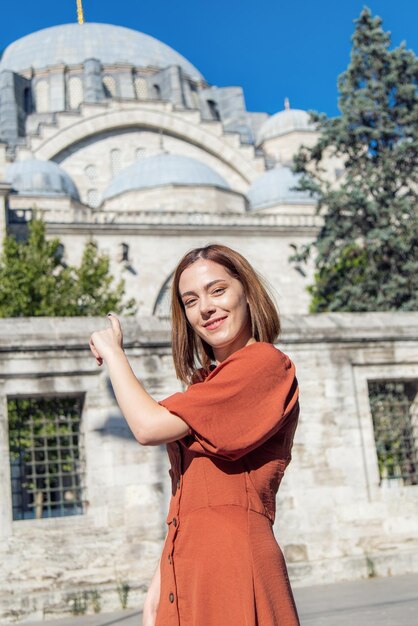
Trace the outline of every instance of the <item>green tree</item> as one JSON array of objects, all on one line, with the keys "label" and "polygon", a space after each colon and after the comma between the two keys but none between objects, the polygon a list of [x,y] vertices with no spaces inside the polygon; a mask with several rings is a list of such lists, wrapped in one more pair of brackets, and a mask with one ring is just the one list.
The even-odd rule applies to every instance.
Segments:
[{"label": "green tree", "polygon": [[[324,221],[316,240],[298,249],[289,259],[293,262],[307,262],[313,247],[316,251],[314,284],[307,288],[312,296],[310,312],[332,311],[416,310],[418,306],[418,107],[418,59],[403,43],[397,48],[390,50],[390,34],[383,31],[381,18],[373,16],[368,8],[364,8],[357,20],[352,42],[351,60],[347,70],[338,77],[340,116],[333,118],[311,111],[311,120],[320,134],[317,144],[310,148],[302,146],[294,160],[294,171],[302,174],[298,188],[309,190],[318,199],[317,213],[322,215]],[[343,161],[343,169],[336,185],[327,180],[323,157],[337,157]]]},{"label": "green tree", "polygon": [[88,241],[84,249],[80,267],[67,266],[62,263],[62,245],[58,238],[46,239],[45,225],[41,219],[35,218],[28,224],[28,238],[24,241],[19,241],[11,235],[5,237],[2,255],[0,259],[0,317],[49,316],[73,316],[104,315],[109,311],[119,313],[132,314],[135,310],[135,300],[123,303],[124,285],[123,279],[113,288],[113,279],[109,271],[109,260],[107,256],[100,253],[92,240]]}]

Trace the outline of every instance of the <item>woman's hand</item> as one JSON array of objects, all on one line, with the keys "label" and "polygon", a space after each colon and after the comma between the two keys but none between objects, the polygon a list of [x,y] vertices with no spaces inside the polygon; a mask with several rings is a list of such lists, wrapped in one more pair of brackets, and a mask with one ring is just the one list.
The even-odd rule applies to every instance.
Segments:
[{"label": "woman's hand", "polygon": [[109,313],[107,317],[108,317],[111,327],[103,330],[93,332],[90,338],[89,345],[98,365],[101,366],[106,359],[113,353],[117,351],[123,350],[123,336],[120,323],[117,317]]}]

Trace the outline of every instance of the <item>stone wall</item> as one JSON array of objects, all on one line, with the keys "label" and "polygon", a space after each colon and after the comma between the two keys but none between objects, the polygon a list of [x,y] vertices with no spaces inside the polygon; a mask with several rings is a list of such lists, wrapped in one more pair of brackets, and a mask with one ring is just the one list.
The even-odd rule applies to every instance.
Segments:
[{"label": "stone wall", "polygon": [[[107,319],[55,319],[0,320],[0,603],[0,620],[41,619],[70,612],[71,594],[95,590],[100,593],[102,610],[118,609],[117,580],[130,584],[129,606],[140,606],[159,557],[165,533],[165,517],[169,499],[169,477],[165,446],[141,447],[133,438],[115,403],[105,368],[98,368],[88,349],[88,338],[93,330],[107,325]],[[418,313],[339,314],[283,316],[283,335],[277,345],[295,361],[300,388],[301,415],[293,450],[293,458],[280,487],[275,532],[287,559],[292,583],[297,585],[418,571],[418,486],[380,486],[366,381],[377,379],[418,380]],[[59,518],[12,521],[6,398],[18,395],[54,395],[84,393],[82,420],[86,479],[86,514]],[[152,396],[158,400],[182,388],[173,374],[168,325],[154,318],[123,319],[126,351],[135,372]]]}]

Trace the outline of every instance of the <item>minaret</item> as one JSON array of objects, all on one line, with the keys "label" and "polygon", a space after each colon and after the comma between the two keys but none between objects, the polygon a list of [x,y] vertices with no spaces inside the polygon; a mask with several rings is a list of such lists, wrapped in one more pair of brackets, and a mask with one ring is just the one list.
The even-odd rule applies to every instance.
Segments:
[{"label": "minaret", "polygon": [[82,3],[82,0],[77,0],[77,15],[79,25],[84,23],[84,15]]},{"label": "minaret", "polygon": [[289,110],[290,108],[290,104],[289,99],[287,96],[284,101],[284,104],[285,110]]}]

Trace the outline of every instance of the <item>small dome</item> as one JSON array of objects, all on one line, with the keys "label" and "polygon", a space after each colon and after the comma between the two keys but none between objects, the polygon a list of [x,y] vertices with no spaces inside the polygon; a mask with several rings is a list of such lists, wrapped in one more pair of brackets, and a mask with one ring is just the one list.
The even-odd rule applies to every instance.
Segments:
[{"label": "small dome", "polygon": [[18,73],[31,68],[40,69],[59,64],[72,65],[82,64],[86,59],[96,58],[104,65],[114,65],[118,63],[127,63],[135,66],[165,68],[171,65],[179,65],[188,76],[197,79],[203,78],[197,69],[180,54],[165,44],[150,36],[129,28],[107,24],[93,23],[78,24],[74,23],[55,26],[35,32],[15,41],[5,49],[0,62],[0,71],[7,69]]},{"label": "small dome", "polygon": [[281,111],[268,118],[261,126],[257,134],[257,145],[262,144],[265,140],[277,137],[293,131],[311,131],[315,129],[310,120],[310,116],[306,111],[298,109],[292,109],[288,108]]},{"label": "small dome", "polygon": [[259,209],[278,204],[312,204],[316,201],[310,195],[308,191],[296,191],[292,189],[299,183],[300,175],[296,174],[287,166],[279,166],[269,170],[255,180],[246,193],[251,209]]},{"label": "small dome", "polygon": [[79,201],[79,195],[74,183],[68,174],[54,162],[50,161],[42,161],[33,159],[13,163],[7,167],[5,175],[6,181],[12,185],[12,188],[20,194],[25,194],[45,196],[70,196]]},{"label": "small dome", "polygon": [[167,185],[196,186],[202,185],[219,187],[225,189],[229,189],[229,185],[220,175],[207,165],[193,158],[172,154],[164,153],[138,161],[118,174],[106,190],[103,196],[104,199],[110,198],[128,191]]}]

